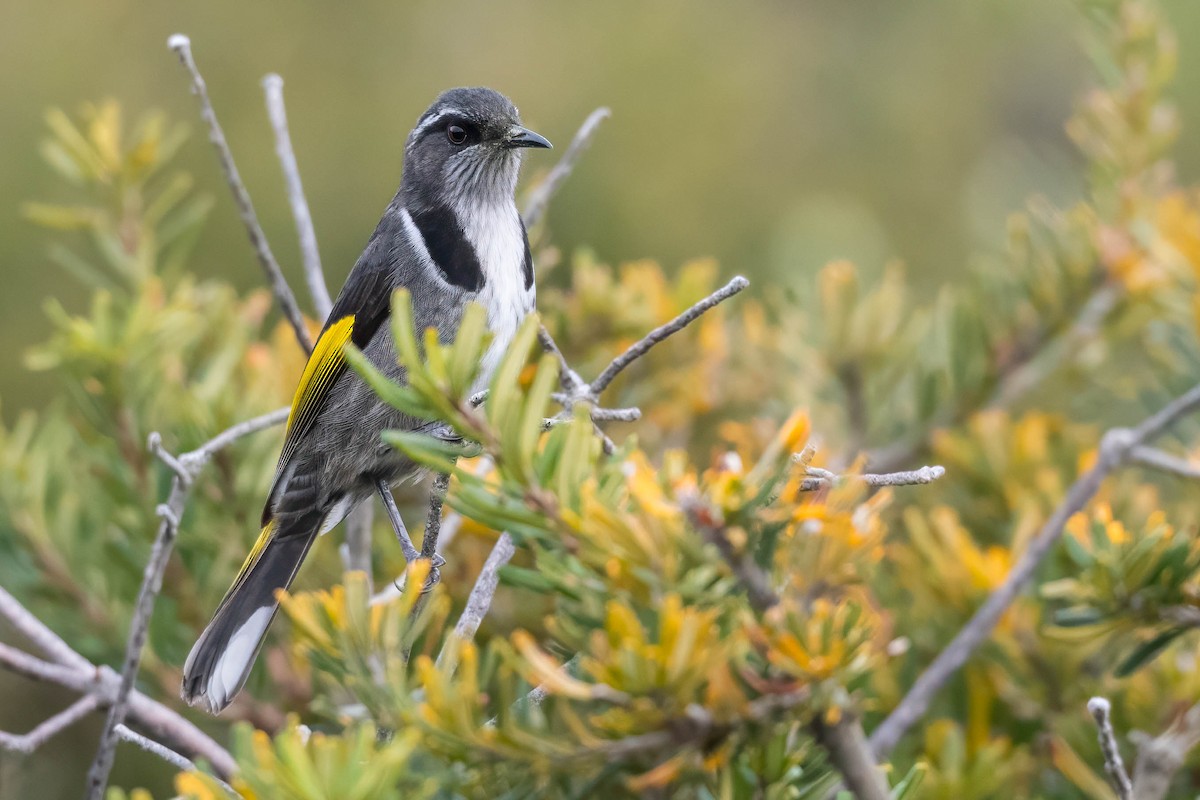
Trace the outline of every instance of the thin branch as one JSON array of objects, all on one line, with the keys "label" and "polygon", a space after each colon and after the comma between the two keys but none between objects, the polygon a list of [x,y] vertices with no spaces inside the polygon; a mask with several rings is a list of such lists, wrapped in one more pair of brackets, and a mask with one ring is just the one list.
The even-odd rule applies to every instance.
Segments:
[{"label": "thin branch", "polygon": [[208,128],[210,142],[214,145],[228,184],[233,194],[239,213],[269,284],[297,338],[307,352],[311,352],[312,344],[297,302],[268,244],[249,195],[240,176],[233,157],[208,95],[206,84],[194,61],[189,37],[181,34],[175,34],[168,38],[168,46],[178,57],[191,79],[192,89],[200,104],[201,116]]},{"label": "thin branch", "polygon": [[[511,536],[505,531],[496,541],[470,593],[465,607],[455,627],[454,635],[459,642],[472,641],[483,619],[490,609],[499,581],[499,569],[510,561],[515,553],[515,549]],[[437,658],[437,664],[441,666],[446,650],[444,646]]]},{"label": "thin branch", "polygon": [[1087,707],[1097,726],[1098,739],[1104,761],[1105,770],[1120,800],[1131,800],[1133,796],[1132,784],[1124,766],[1110,718],[1111,706],[1108,700],[1102,697],[1093,697],[1088,702]]},{"label": "thin branch", "polygon": [[888,800],[890,792],[886,778],[875,762],[860,722],[856,717],[844,716],[837,722],[832,724],[826,723],[819,715],[810,727],[815,737],[826,750],[845,785],[858,800]]},{"label": "thin branch", "polygon": [[[121,740],[132,744],[156,756],[170,764],[182,772],[191,772],[199,770],[197,765],[186,757],[162,744],[142,735],[123,724],[118,727],[117,731]],[[214,779],[231,798],[242,798],[243,796],[230,785],[216,776],[208,776]]]},{"label": "thin branch", "polygon": [[1147,446],[1140,446],[1133,449],[1130,458],[1133,463],[1170,473],[1189,479],[1200,479],[1200,465],[1166,452],[1158,448]]},{"label": "thin branch", "polygon": [[84,695],[65,709],[45,720],[23,736],[0,731],[0,748],[25,754],[32,753],[54,736],[89,714],[96,709],[99,703],[94,695]]},{"label": "thin branch", "polygon": [[1109,473],[1128,461],[1133,449],[1156,437],[1180,418],[1200,407],[1200,384],[1174,400],[1133,429],[1111,429],[1102,438],[1095,464],[1072,484],[1063,500],[1032,540],[1001,586],[994,591],[954,638],[917,679],[907,694],[887,718],[872,733],[870,741],[877,757],[882,759],[888,755],[903,735],[925,715],[935,695],[990,635],[996,624],[1033,576],[1040,564],[1058,540],[1068,520],[1091,500]]},{"label": "thin branch", "polygon": [[94,669],[93,664],[73,650],[70,646],[39,619],[27,610],[17,599],[0,586],[0,614],[11,623],[13,627],[28,639],[40,650],[60,665],[78,670]]},{"label": "thin branch", "polygon": [[290,407],[283,407],[238,423],[221,432],[194,450],[179,456],[179,462],[187,468],[194,478],[201,468],[219,451],[248,435],[280,425],[287,421],[290,411]]},{"label": "thin branch", "polygon": [[593,111],[580,127],[567,150],[545,179],[532,190],[523,214],[523,219],[527,228],[532,228],[540,221],[551,199],[572,172],[579,158],[589,145],[600,123],[611,115],[611,110],[603,106]]},{"label": "thin branch", "polygon": [[545,352],[555,355],[559,363],[560,369],[560,384],[570,397],[575,397],[582,393],[590,394],[590,387],[570,365],[544,324],[540,324],[538,334],[539,341]]},{"label": "thin branch", "polygon": [[1190,752],[1200,741],[1200,703],[1181,713],[1163,733],[1155,737],[1135,732],[1129,735],[1139,749],[1132,781],[1132,796],[1140,800],[1161,800],[1167,796],[1174,776],[1184,765]]},{"label": "thin branch", "polygon": [[159,525],[149,559],[146,564],[128,635],[119,684],[108,711],[96,755],[88,774],[87,798],[99,800],[104,794],[119,738],[117,729],[125,720],[156,600],[161,590],[163,574],[170,557],[194,477],[215,452],[244,436],[282,422],[286,415],[282,409],[232,426],[196,449],[176,459],[170,456],[161,445],[161,438],[156,432],[149,437],[148,448],[175,472],[167,502],[158,507]]},{"label": "thin branch", "polygon": [[318,317],[323,320],[327,318],[332,308],[332,301],[325,281],[313,222],[302,184],[299,169],[290,137],[283,95],[283,78],[273,73],[264,77],[263,84],[267,110],[275,136],[276,150],[285,179],[288,197],[297,230],[305,277]]},{"label": "thin branch", "polygon": [[872,487],[916,485],[930,484],[944,476],[946,470],[940,466],[924,466],[916,470],[879,474],[856,474],[840,475],[822,468],[806,466],[806,477],[801,483],[800,491],[815,491],[819,489],[841,485],[846,482],[860,482]]},{"label": "thin branch", "polygon": [[671,321],[654,329],[612,361],[590,385],[592,393],[598,395],[629,365],[646,354],[655,345],[683,329],[710,309],[740,292],[749,286],[749,280],[738,275],[725,286],[698,302]]},{"label": "thin branch", "polygon": [[101,800],[105,792],[119,737],[116,730],[125,720],[127,706],[140,665],[142,650],[147,639],[149,625],[155,602],[161,589],[163,574],[170,556],[188,494],[188,486],[177,475],[172,481],[172,487],[167,503],[159,507],[160,524],[150,556],[144,569],[143,579],[131,621],[118,690],[109,709],[95,758],[89,771],[87,797],[91,800]]}]

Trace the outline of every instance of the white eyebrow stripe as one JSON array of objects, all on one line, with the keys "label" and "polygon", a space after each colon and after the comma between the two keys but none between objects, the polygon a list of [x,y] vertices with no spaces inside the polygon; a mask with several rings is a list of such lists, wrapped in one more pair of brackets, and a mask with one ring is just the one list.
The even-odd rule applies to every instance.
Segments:
[{"label": "white eyebrow stripe", "polygon": [[413,141],[419,138],[425,131],[425,130],[441,121],[444,117],[454,115],[462,117],[467,116],[461,109],[455,108],[446,108],[441,110],[428,119],[418,125],[413,131],[411,135]]}]

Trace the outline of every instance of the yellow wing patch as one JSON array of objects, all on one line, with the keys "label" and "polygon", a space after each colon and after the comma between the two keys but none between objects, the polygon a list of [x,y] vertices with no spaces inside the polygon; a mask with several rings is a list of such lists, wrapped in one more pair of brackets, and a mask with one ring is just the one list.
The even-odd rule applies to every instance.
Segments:
[{"label": "yellow wing patch", "polygon": [[294,397],[288,419],[286,441],[280,461],[281,466],[287,462],[299,439],[298,434],[305,431],[314,418],[321,401],[345,363],[343,347],[351,338],[355,319],[353,315],[348,315],[331,324],[320,336],[306,365]]}]

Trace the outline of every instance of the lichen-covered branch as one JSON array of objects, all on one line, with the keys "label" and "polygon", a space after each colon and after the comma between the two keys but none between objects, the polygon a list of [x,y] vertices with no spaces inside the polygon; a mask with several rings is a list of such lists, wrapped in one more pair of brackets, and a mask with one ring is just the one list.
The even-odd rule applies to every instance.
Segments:
[{"label": "lichen-covered branch", "polygon": [[841,475],[818,467],[806,466],[806,477],[801,484],[801,491],[813,491],[823,488],[837,486],[847,482],[859,482],[872,487],[919,485],[932,483],[945,475],[945,469],[940,466],[924,466],[916,470],[879,474],[851,474]]},{"label": "lichen-covered branch", "polygon": [[1102,697],[1093,697],[1087,704],[1088,710],[1096,724],[1098,739],[1104,761],[1105,770],[1120,800],[1132,800],[1132,784],[1125,768],[1116,740],[1116,736],[1111,723],[1111,706],[1108,700]]}]

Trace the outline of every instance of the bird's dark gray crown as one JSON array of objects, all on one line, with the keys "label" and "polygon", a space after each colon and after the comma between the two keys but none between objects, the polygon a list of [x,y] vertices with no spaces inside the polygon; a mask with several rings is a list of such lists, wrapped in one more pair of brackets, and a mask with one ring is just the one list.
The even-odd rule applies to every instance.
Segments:
[{"label": "bird's dark gray crown", "polygon": [[496,91],[485,87],[461,87],[444,91],[419,118],[408,141],[409,148],[421,138],[441,130],[446,125],[457,120],[465,121],[478,127],[484,135],[499,138],[513,126],[521,124],[517,108],[508,98]]}]

